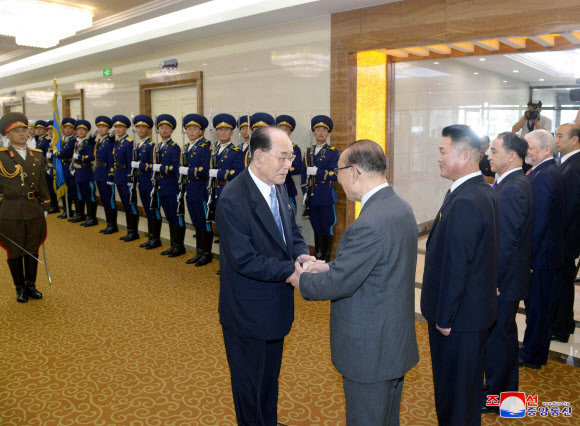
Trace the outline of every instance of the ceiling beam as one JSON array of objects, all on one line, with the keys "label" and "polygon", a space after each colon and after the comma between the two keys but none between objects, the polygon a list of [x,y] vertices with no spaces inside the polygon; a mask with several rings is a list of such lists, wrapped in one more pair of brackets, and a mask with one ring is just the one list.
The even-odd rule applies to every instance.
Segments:
[{"label": "ceiling beam", "polygon": [[425,57],[430,55],[429,51],[423,47],[411,47],[409,48],[404,48],[400,50],[402,50],[415,55]]},{"label": "ceiling beam", "polygon": [[473,43],[466,42],[462,42],[460,43],[454,43],[450,44],[450,47],[459,51],[467,53],[473,53],[474,51],[474,47]]},{"label": "ceiling beam", "polygon": [[574,44],[580,44],[580,32],[576,32],[572,33],[562,33],[561,36],[565,38],[565,39]]},{"label": "ceiling beam", "polygon": [[498,40],[502,43],[517,49],[525,49],[526,45],[526,37],[519,37],[515,38],[501,38]]},{"label": "ceiling beam", "polygon": [[553,47],[555,44],[555,35],[541,35],[537,36],[530,36],[529,38],[532,40],[545,47]]},{"label": "ceiling beam", "polygon": [[426,49],[440,54],[451,54],[451,47],[446,45],[432,45],[430,46],[425,46]]},{"label": "ceiling beam", "polygon": [[408,53],[402,50],[398,49],[380,49],[378,51],[387,55],[393,56],[401,58],[406,58],[410,55]]},{"label": "ceiling beam", "polygon": [[474,44],[483,48],[490,51],[498,51],[499,49],[499,40],[478,40],[480,41],[475,41],[473,42]]}]

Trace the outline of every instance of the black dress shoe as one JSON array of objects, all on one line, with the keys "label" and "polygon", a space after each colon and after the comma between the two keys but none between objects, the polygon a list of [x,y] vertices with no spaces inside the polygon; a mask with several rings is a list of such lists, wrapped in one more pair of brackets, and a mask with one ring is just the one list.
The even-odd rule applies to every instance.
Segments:
[{"label": "black dress shoe", "polygon": [[49,211],[48,210],[48,214],[50,214],[59,213],[60,211],[61,210],[57,207],[51,207]]},{"label": "black dress shoe", "polygon": [[549,340],[556,341],[564,343],[568,343],[569,339],[569,335],[568,337],[565,337],[560,335],[552,334],[551,339]]},{"label": "black dress shoe", "polygon": [[537,370],[541,368],[541,365],[539,364],[535,364],[527,362],[519,358],[518,363],[519,366],[521,367],[525,367],[533,369],[537,369]]},{"label": "black dress shoe", "polygon": [[484,393],[488,391],[489,389],[488,385],[486,385],[488,384],[484,382],[482,386],[482,389]]},{"label": "black dress shoe", "polygon": [[65,210],[63,213],[62,213],[58,216],[56,217],[59,219],[65,219],[67,218],[67,214]]},{"label": "black dress shoe", "polygon": [[481,408],[481,413],[483,414],[490,413],[499,414],[499,409],[498,407],[488,406],[483,405]]}]

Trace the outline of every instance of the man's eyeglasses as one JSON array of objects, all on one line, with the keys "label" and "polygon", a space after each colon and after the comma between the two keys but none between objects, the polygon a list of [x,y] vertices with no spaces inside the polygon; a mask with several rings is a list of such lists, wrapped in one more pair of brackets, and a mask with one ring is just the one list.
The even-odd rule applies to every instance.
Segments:
[{"label": "man's eyeglasses", "polygon": [[338,174],[338,171],[354,167],[358,174],[360,175],[361,173],[356,166],[352,165],[348,165],[350,166],[347,166],[339,168],[334,168],[335,175],[336,174]]},{"label": "man's eyeglasses", "polygon": [[295,160],[296,156],[297,155],[293,155],[282,157],[277,156],[268,152],[264,152],[267,154],[275,157],[278,158],[278,159],[280,163],[285,163],[283,162],[288,161],[291,163]]}]

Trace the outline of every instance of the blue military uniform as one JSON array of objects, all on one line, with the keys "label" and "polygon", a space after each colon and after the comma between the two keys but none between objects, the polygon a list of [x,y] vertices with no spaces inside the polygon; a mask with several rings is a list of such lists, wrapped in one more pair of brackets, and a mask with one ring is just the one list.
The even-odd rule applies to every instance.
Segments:
[{"label": "blue military uniform", "polygon": [[[170,257],[174,257],[185,254],[184,240],[185,236],[185,223],[183,217],[177,217],[177,199],[179,191],[178,179],[179,169],[181,161],[181,148],[170,138],[162,142],[158,145],[160,163],[158,175],[159,185],[159,199],[160,205],[163,209],[170,228],[170,235],[171,247],[160,254]],[[168,124],[174,131],[176,127],[176,121],[174,117],[168,114],[162,114],[157,117],[157,128],[163,124]]]},{"label": "blue military uniform", "polygon": [[[74,146],[76,142],[76,137],[74,136],[63,137],[61,144],[61,150],[53,155],[56,158],[60,158],[62,161],[64,177],[67,187],[67,200],[63,199],[63,206],[64,212],[57,217],[62,219],[67,218],[67,212],[66,207],[68,203],[68,213],[69,221],[78,220],[80,213],[77,196],[76,184],[70,170],[70,164],[74,151]],[[62,128],[69,126],[74,128],[75,126],[76,120],[68,117],[62,119]],[[72,212],[72,204],[75,203],[75,213],[74,218]]]},{"label": "blue military uniform", "polygon": [[[128,242],[133,241],[139,238],[138,229],[139,216],[136,206],[130,203],[130,180],[129,176],[132,158],[133,144],[133,140],[126,134],[116,140],[113,151],[114,163],[114,180],[126,214],[127,228],[127,234],[119,239]],[[128,129],[131,125],[131,121],[126,116],[120,115],[116,115],[112,118],[113,126],[122,126]]]},{"label": "blue military uniform", "polygon": [[[37,149],[40,149],[43,153],[46,166],[46,180],[50,195],[50,201],[51,199],[49,214],[61,212],[58,206],[58,201],[54,190],[53,179],[53,171],[51,167],[52,163],[51,159],[47,158],[48,151],[50,151],[52,157],[52,142],[47,133],[38,138],[37,145]],[[41,128],[47,130],[49,126],[48,122],[41,120],[37,120],[35,124],[35,128]],[[50,125],[52,126],[52,121],[50,121]]]},{"label": "blue military uniform", "polygon": [[[161,246],[160,234],[162,222],[161,215],[159,209],[151,209],[151,193],[153,189],[153,184],[152,179],[154,158],[155,144],[148,135],[146,138],[138,142],[136,160],[138,164],[138,192],[147,218],[148,226],[148,240],[139,246],[148,249],[153,249]],[[153,122],[152,118],[144,114],[140,114],[133,118],[133,126],[144,126],[149,129],[153,129]]]},{"label": "blue military uniform", "polygon": [[[95,163],[94,177],[105,212],[107,226],[98,232],[105,234],[109,234],[118,232],[117,219],[117,211],[115,199],[114,172],[114,159],[113,155],[114,143],[114,139],[108,135],[102,136],[97,136],[95,148]],[[98,116],[95,120],[95,126],[103,126],[112,127],[112,122],[110,118],[106,116]]]},{"label": "blue military uniform", "polygon": [[[244,169],[244,157],[240,148],[235,146],[231,142],[225,145],[220,144],[216,157],[217,161],[217,191],[215,200],[216,206],[221,192],[226,183],[232,180],[240,174]],[[213,119],[213,125],[216,130],[222,127],[225,127],[235,129],[236,125],[236,119],[232,116],[228,114],[218,114]]]},{"label": "blue military uniform", "polygon": [[[94,226],[98,224],[96,217],[96,210],[97,206],[95,194],[94,176],[92,167],[95,159],[95,140],[93,136],[88,135],[83,139],[77,138],[72,161],[73,167],[73,171],[77,189],[77,197],[81,212],[84,212],[84,203],[87,207],[87,219],[80,225],[87,227]],[[77,130],[82,128],[90,132],[91,126],[90,122],[83,120],[77,120],[76,125]]]},{"label": "blue military uniform", "polygon": [[[301,175],[302,171],[302,154],[298,145],[293,142],[293,154],[295,158],[290,168],[285,181],[286,190],[287,189],[291,205],[295,215],[297,211],[296,201],[297,189],[292,176],[297,175]],[[294,118],[288,115],[280,115],[276,117],[276,126],[280,127],[283,126],[287,126],[292,133],[297,125]]]},{"label": "blue military uniform", "polygon": [[[238,128],[241,132],[242,127],[249,126],[248,119],[248,115],[242,115],[244,116],[240,116],[237,122]],[[239,146],[240,150],[241,150],[244,157],[245,158],[247,157],[249,149],[249,140],[248,142],[240,141]]]},{"label": "blue military uniform", "polygon": [[[310,219],[315,235],[315,247],[316,257],[329,261],[332,248],[333,227],[336,222],[335,204],[337,203],[337,195],[332,183],[337,180],[335,170],[338,166],[339,151],[325,143],[324,145],[310,146],[305,152],[302,170],[302,191],[306,196],[308,189],[307,167],[316,167],[317,171],[314,180],[310,202]],[[331,132],[333,127],[332,121],[328,116],[321,115],[311,118],[311,128],[313,132],[317,127],[321,126]],[[310,153],[314,149],[314,164],[310,164]]]},{"label": "blue military uniform", "polygon": [[[198,139],[190,142],[184,147],[182,168],[180,168],[181,178],[186,181],[186,201],[189,213],[196,232],[196,256],[186,262],[198,266],[206,265],[212,261],[211,252],[213,235],[211,223],[206,222],[208,194],[208,183],[211,153],[211,142],[202,136]],[[183,128],[187,129],[190,126],[195,126],[204,131],[209,124],[206,118],[198,114],[188,114],[183,119]]]}]

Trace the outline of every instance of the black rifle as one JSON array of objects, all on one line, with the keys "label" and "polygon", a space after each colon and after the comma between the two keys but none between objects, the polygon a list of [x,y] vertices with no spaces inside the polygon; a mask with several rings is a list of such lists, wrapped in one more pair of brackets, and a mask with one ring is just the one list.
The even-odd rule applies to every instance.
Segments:
[{"label": "black rifle", "polygon": [[[150,210],[157,210],[159,207],[159,197],[158,193],[159,189],[159,184],[160,172],[154,172],[152,179],[153,183],[153,187],[151,193]],[[161,164],[161,153],[158,147],[158,130],[156,126],[156,135],[155,158],[154,160],[155,164]],[[155,117],[155,126],[157,122],[157,117]]]},{"label": "black rifle", "polygon": [[[131,177],[132,184],[131,188],[130,197],[130,204],[137,206],[137,192],[138,178],[139,170],[135,168],[132,168]],[[137,142],[135,138],[135,130],[133,122],[133,114],[131,114],[131,125],[133,136],[133,144],[132,157],[132,161],[139,161],[139,155],[137,146]]]},{"label": "black rifle", "polygon": [[[311,212],[311,199],[313,194],[313,190],[315,181],[315,176],[308,176],[306,196],[304,200],[304,208],[302,218],[305,219],[309,219]],[[307,163],[306,166],[309,167],[314,167],[314,158],[315,146],[312,145],[313,137],[312,130],[310,130],[310,150]]]},{"label": "black rifle", "polygon": [[[208,194],[209,194],[207,205],[206,222],[210,223],[215,221],[215,203],[217,191],[217,177],[212,177],[210,178]],[[214,138],[215,132],[213,126],[211,114],[210,115],[210,140],[211,150],[210,169],[217,169],[217,155],[215,143]]]},{"label": "black rifle", "polygon": [[[177,199],[177,216],[182,218],[185,214],[185,199],[186,187],[188,176],[184,175],[180,175],[179,191]],[[186,150],[184,132],[182,127],[182,138],[183,146],[181,162],[182,166],[189,167],[187,160],[187,154]],[[182,124],[183,122],[183,113],[182,115]]]}]

